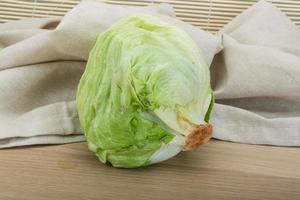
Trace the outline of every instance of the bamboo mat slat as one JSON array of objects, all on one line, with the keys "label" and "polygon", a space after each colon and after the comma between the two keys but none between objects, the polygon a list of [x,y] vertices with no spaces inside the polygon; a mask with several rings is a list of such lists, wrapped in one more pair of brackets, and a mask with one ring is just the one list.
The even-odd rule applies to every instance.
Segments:
[{"label": "bamboo mat slat", "polygon": [[[178,18],[189,23],[215,33],[236,16],[259,0],[188,0],[190,1],[182,0],[97,0],[103,2],[120,5],[146,6],[148,5],[162,3],[168,3],[172,5]],[[67,12],[80,2],[80,0],[0,0],[0,23],[4,23],[9,21],[33,17],[63,16]],[[268,0],[271,2],[284,12],[299,28],[300,26],[300,0]]]}]

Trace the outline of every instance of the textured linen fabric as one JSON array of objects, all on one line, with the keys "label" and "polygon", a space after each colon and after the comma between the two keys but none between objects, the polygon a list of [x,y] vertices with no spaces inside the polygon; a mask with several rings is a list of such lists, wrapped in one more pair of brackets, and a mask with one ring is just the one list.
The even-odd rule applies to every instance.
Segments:
[{"label": "textured linen fabric", "polygon": [[211,122],[214,127],[213,136],[219,139],[245,143],[291,146],[300,146],[300,31],[285,15],[271,4],[261,1],[234,19],[215,36],[174,18],[174,13],[171,7],[165,4],[147,7],[139,7],[119,6],[93,2],[85,2],[78,5],[63,18],[39,19],[29,19],[0,25],[0,148],[36,144],[43,144],[64,143],[84,140],[80,127],[74,101],[78,82],[84,70],[89,52],[99,34],[105,30],[114,22],[123,17],[136,13],[144,12],[153,14],[168,22],[184,29],[196,42],[202,50],[207,59],[207,63],[210,64],[221,43],[223,48],[215,57],[211,66],[211,72],[212,84],[216,98],[216,103],[212,115]]},{"label": "textured linen fabric", "polygon": [[270,3],[264,1],[260,1],[237,17],[221,30],[218,34],[222,40],[223,49],[215,58],[211,67],[212,81],[217,103],[212,116],[212,122],[214,126],[214,137],[219,139],[245,143],[291,146],[300,146],[300,30],[283,13]]},{"label": "textured linen fabric", "polygon": [[74,142],[84,140],[80,126],[74,100],[78,82],[84,70],[89,53],[98,35],[105,30],[114,22],[123,17],[136,13],[149,13],[157,16],[168,22],[184,29],[196,42],[203,51],[209,65],[219,47],[219,41],[217,37],[211,34],[176,19],[172,7],[165,4],[146,7],[120,6],[94,2],[83,2],[70,11],[64,18],[38,19],[28,19],[0,25],[0,148],[36,144],[48,144]]}]

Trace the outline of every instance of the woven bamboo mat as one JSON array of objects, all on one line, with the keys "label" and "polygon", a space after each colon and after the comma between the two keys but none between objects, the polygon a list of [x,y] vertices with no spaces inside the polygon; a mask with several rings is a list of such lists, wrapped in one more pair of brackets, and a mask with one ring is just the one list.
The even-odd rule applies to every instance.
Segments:
[{"label": "woven bamboo mat", "polygon": [[[183,0],[97,0],[100,1],[114,4],[144,6],[159,3],[170,3],[175,9],[177,17],[196,26],[200,27],[209,31],[215,32],[221,28],[237,15],[257,1],[258,0],[191,0],[187,1]],[[23,18],[38,17],[62,16],[80,2],[80,0],[0,0],[0,23],[2,23]],[[300,0],[269,0],[290,17],[299,28],[300,26]]]}]

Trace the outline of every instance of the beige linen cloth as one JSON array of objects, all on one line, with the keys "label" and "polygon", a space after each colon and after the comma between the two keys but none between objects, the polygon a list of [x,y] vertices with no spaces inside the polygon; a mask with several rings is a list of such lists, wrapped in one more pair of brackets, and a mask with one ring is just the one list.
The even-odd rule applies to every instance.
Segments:
[{"label": "beige linen cloth", "polygon": [[84,2],[77,6],[62,19],[29,19],[0,25],[0,148],[34,144],[43,144],[64,143],[84,140],[80,127],[74,101],[77,84],[84,70],[89,51],[92,47],[97,35],[118,19],[137,12],[147,12],[158,16],[169,22],[186,30],[203,50],[209,65],[218,49],[220,41],[224,49],[215,58],[211,67],[212,77],[212,83],[216,97],[216,102],[211,121],[214,127],[214,137],[220,139],[246,143],[299,146],[300,142],[300,38],[299,29],[283,14],[276,8],[268,3],[260,2],[233,20],[219,33],[218,37],[179,21],[175,19],[173,9],[166,5],[159,5],[142,8],[132,7],[124,7],[91,2]]},{"label": "beige linen cloth", "polygon": [[30,19],[0,25],[0,148],[36,144],[48,144],[74,142],[84,140],[78,118],[74,101],[78,82],[84,70],[88,55],[98,35],[105,30],[114,22],[121,18],[131,14],[143,12],[154,14],[166,21],[182,28],[192,36],[206,56],[209,65],[218,48],[219,42],[218,37],[175,19],[173,9],[169,6],[164,4],[146,7],[126,7],[93,2],[83,2],[77,6],[62,19]]},{"label": "beige linen cloth", "polygon": [[300,31],[287,17],[271,4],[261,1],[237,17],[226,26],[219,34],[222,38],[223,51],[217,55],[211,68],[212,78],[212,82],[215,93],[217,103],[212,117],[212,122],[214,126],[214,137],[219,139],[245,143],[278,145],[289,146],[300,146]]}]

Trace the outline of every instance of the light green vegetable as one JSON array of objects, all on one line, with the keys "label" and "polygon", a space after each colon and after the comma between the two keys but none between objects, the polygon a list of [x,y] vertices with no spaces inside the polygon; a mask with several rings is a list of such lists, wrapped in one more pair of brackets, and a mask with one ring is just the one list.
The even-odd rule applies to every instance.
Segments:
[{"label": "light green vegetable", "polygon": [[209,69],[199,48],[185,32],[154,17],[143,14],[137,14],[120,20],[99,36],[94,47],[91,51],[86,69],[80,81],[77,94],[77,104],[80,121],[90,149],[94,152],[102,162],[110,162],[113,166],[129,168],[144,166],[165,160],[177,154],[183,150],[190,150],[207,141],[211,135],[211,127],[208,122],[213,103],[212,91],[210,85]]}]

